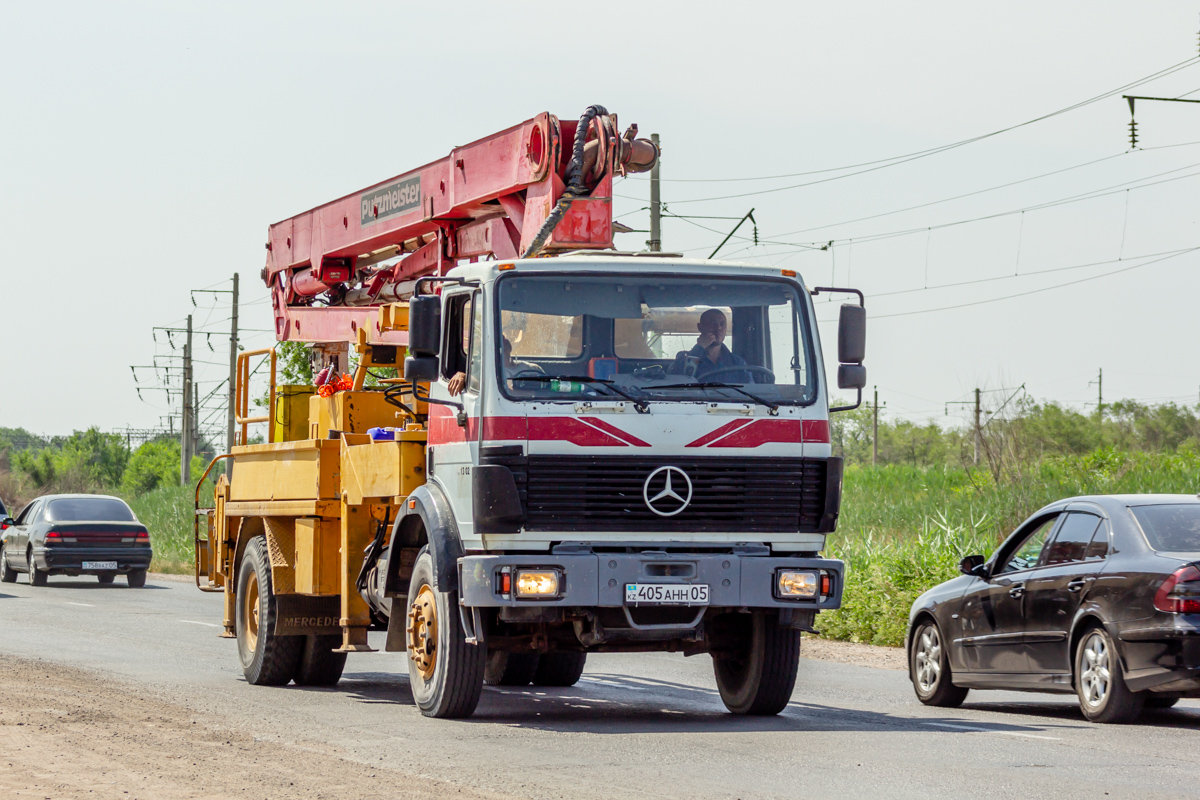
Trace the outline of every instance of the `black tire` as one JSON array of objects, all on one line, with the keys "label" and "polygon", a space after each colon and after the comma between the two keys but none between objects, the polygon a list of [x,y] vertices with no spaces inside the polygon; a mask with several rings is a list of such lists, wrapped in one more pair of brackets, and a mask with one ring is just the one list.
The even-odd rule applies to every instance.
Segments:
[{"label": "black tire", "polygon": [[484,675],[484,684],[496,686],[525,686],[534,681],[534,676],[539,668],[540,657],[538,653],[509,653],[501,651],[494,651],[488,654]]},{"label": "black tire", "polygon": [[1149,693],[1145,697],[1144,704],[1144,708],[1156,710],[1165,710],[1174,707],[1179,701],[1181,697]]},{"label": "black tire", "polygon": [[346,663],[347,653],[333,651],[342,644],[342,637],[337,635],[309,635],[304,637],[304,642],[294,681],[298,686],[335,686],[340,680]]},{"label": "black tire", "polygon": [[139,570],[132,570],[125,575],[129,588],[141,588],[145,586],[147,575],[147,571],[143,569]]},{"label": "black tire", "polygon": [[434,582],[432,558],[425,547],[421,549],[414,564],[408,592],[409,607],[405,610],[409,664],[410,686],[414,700],[423,715],[438,718],[466,718],[473,713],[481,696],[487,653],[484,642],[474,645],[468,644],[460,621],[457,592],[440,592]]},{"label": "black tire", "polygon": [[944,638],[935,622],[924,620],[914,631],[909,649],[909,671],[914,690],[919,700],[926,705],[947,708],[958,708],[968,696],[969,689],[954,685]]},{"label": "black tire", "polygon": [[29,580],[30,585],[40,587],[46,586],[48,581],[48,573],[39,569],[34,561],[31,550],[27,555],[27,560]]},{"label": "black tire", "polygon": [[1120,657],[1112,639],[1103,627],[1097,626],[1085,631],[1078,641],[1074,662],[1075,666],[1075,684],[1082,712],[1088,720],[1099,723],[1123,724],[1135,721],[1142,711],[1146,699],[1145,694],[1131,691],[1125,683]]},{"label": "black tire", "polygon": [[287,684],[297,672],[305,636],[279,636],[274,633],[277,611],[270,566],[263,537],[254,537],[245,548],[238,574],[235,609],[235,627],[240,662],[247,682],[253,685],[281,686]]},{"label": "black tire", "polygon": [[575,685],[579,680],[585,668],[587,652],[554,652],[541,655],[532,683],[537,686],[560,687],[569,687]]},{"label": "black tire", "polygon": [[98,582],[103,585],[114,584],[115,574],[110,572],[105,573],[101,573],[96,575]]},{"label": "black tire", "polygon": [[748,614],[730,615],[729,626],[734,629],[737,653],[713,658],[716,681],[722,701],[731,713],[742,715],[774,715],[782,711],[790,700],[798,670],[801,632],[778,624],[778,612],[761,610]]},{"label": "black tire", "polygon": [[15,583],[17,579],[17,572],[11,566],[8,561],[7,553],[0,545],[0,581],[7,583]]}]

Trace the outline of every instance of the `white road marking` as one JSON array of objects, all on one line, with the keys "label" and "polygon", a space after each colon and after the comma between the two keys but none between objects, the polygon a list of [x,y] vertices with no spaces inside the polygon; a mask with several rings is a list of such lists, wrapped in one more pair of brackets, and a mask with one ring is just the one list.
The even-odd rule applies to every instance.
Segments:
[{"label": "white road marking", "polygon": [[1052,740],[1059,741],[1060,737],[1054,737],[985,728],[952,724],[948,723],[930,722],[924,722],[925,725],[940,727],[959,730],[990,733],[1046,740]]},{"label": "white road marking", "polygon": [[77,602],[65,601],[66,604],[87,607],[95,607],[94,604],[90,604]]},{"label": "white road marking", "polygon": [[210,627],[220,628],[224,625],[218,624],[198,621],[186,620],[177,620],[180,622],[188,624],[192,624]]}]

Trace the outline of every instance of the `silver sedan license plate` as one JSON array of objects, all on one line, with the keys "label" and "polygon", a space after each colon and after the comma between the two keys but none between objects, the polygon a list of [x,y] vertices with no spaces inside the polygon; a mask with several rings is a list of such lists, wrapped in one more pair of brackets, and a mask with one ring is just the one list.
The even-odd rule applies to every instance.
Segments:
[{"label": "silver sedan license plate", "polygon": [[118,565],[116,561],[84,561],[82,564],[82,568],[86,570],[114,570],[118,568]]},{"label": "silver sedan license plate", "polygon": [[709,601],[709,586],[705,584],[625,584],[625,600],[627,605],[707,605]]}]

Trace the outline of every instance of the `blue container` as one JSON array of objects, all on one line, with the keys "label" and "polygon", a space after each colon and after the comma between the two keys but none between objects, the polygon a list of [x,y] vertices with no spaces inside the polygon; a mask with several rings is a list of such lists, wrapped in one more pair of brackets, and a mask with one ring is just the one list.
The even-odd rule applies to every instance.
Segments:
[{"label": "blue container", "polygon": [[369,429],[367,433],[373,441],[395,441],[395,430],[391,428],[374,427]]}]

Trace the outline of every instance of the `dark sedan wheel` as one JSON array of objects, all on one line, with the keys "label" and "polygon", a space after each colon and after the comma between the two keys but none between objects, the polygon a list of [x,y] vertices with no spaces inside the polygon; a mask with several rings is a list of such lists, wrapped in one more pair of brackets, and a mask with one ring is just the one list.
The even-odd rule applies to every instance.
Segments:
[{"label": "dark sedan wheel", "polygon": [[1122,724],[1134,721],[1142,711],[1145,699],[1144,694],[1132,692],[1125,683],[1119,655],[1110,636],[1103,628],[1097,627],[1085,632],[1078,644],[1075,662],[1075,683],[1082,710],[1086,718],[1094,722]]},{"label": "dark sedan wheel", "polygon": [[127,584],[131,588],[141,588],[145,586],[147,574],[147,570],[143,569],[130,570],[126,575]]},{"label": "dark sedan wheel", "polygon": [[115,573],[109,572],[101,573],[96,575],[97,579],[100,584],[105,585],[114,583]]},{"label": "dark sedan wheel", "polygon": [[914,688],[919,700],[926,705],[941,707],[959,707],[968,695],[968,689],[956,686],[952,682],[952,675],[947,652],[939,629],[935,622],[925,621],[918,626],[913,637],[909,655],[910,674]]},{"label": "dark sedan wheel", "polygon": [[0,548],[0,581],[7,583],[14,583],[17,578],[17,572],[10,566],[6,551]]}]

